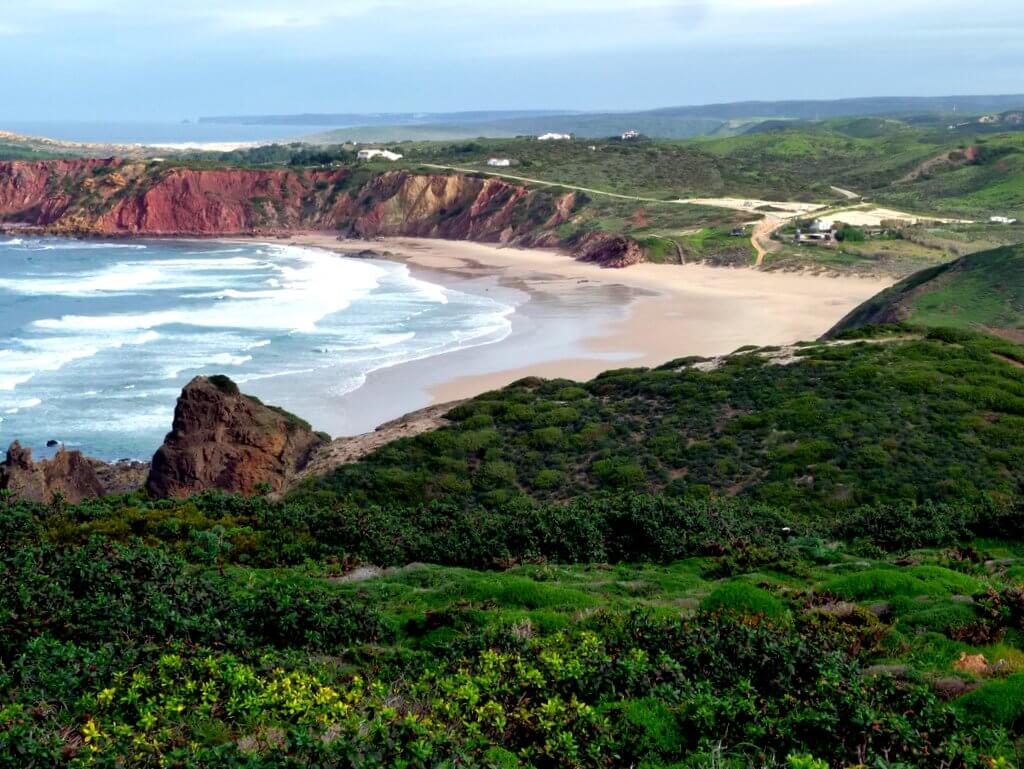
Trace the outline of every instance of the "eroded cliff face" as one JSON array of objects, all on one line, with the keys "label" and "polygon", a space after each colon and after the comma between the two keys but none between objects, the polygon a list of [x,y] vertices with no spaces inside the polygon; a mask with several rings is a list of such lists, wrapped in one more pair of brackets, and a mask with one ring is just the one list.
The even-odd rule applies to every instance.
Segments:
[{"label": "eroded cliff face", "polygon": [[327,442],[325,438],[313,432],[299,419],[238,392],[237,387],[225,377],[195,378],[184,388],[177,402],[172,429],[153,459],[146,488],[155,497],[186,497],[212,489],[248,495],[257,493],[265,483],[271,491],[281,491],[306,465],[313,454]]},{"label": "eroded cliff face", "polygon": [[571,249],[581,259],[615,267],[627,266],[645,258],[640,246],[626,237],[598,232],[563,239],[556,229],[577,214],[576,195],[531,189],[498,179],[459,174],[421,175],[402,170],[373,175],[361,169],[346,168],[306,170],[207,169],[172,166],[166,163],[116,160],[0,162],[0,221],[17,222],[64,234],[97,235],[199,236],[276,234],[309,229],[335,231],[355,237],[412,236]]},{"label": "eroded cliff face", "polygon": [[62,448],[52,459],[35,462],[30,449],[23,448],[16,440],[9,448],[4,462],[0,464],[0,487],[11,492],[16,500],[50,503],[58,492],[68,502],[77,503],[87,498],[102,496],[106,491],[91,462],[78,451],[68,452]]},{"label": "eroded cliff face", "polygon": [[10,445],[5,458],[0,464],[0,489],[7,489],[16,500],[50,503],[58,492],[66,502],[78,503],[86,499],[113,494],[124,494],[138,490],[144,485],[148,471],[148,464],[126,460],[111,464],[83,455],[78,451],[67,451],[62,447],[51,459],[34,461],[31,450],[23,447],[16,441]]}]

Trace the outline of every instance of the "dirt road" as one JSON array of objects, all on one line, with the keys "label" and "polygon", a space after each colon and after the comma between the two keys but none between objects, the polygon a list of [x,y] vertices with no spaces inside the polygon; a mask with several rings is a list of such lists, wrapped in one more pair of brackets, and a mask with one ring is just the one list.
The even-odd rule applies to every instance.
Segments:
[{"label": "dirt road", "polygon": [[765,218],[755,224],[752,231],[751,242],[757,254],[755,267],[761,267],[768,252],[777,250],[778,246],[770,239],[772,234],[789,220],[772,216],[765,216]]}]

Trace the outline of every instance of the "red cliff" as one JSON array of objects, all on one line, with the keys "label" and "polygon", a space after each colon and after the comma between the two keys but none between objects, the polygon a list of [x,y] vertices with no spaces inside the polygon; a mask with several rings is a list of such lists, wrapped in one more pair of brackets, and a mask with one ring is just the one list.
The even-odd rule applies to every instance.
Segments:
[{"label": "red cliff", "polygon": [[114,159],[28,162],[0,162],[0,221],[28,224],[54,233],[111,236],[210,236],[284,233],[301,230],[327,230],[357,237],[414,236],[533,246],[569,247],[579,258],[611,266],[627,266],[643,259],[642,248],[626,237],[602,233],[567,239],[558,234],[558,226],[571,220],[578,210],[575,194],[532,189],[497,179],[461,174],[418,174],[399,170],[368,176],[348,168],[305,170],[214,169],[172,166],[166,163]]}]

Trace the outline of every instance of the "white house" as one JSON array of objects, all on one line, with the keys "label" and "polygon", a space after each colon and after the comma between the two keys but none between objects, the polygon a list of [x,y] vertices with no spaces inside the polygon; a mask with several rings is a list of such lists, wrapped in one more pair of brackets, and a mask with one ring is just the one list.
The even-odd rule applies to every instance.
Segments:
[{"label": "white house", "polygon": [[1017,223],[1017,219],[1003,216],[993,216],[989,219],[991,223],[1010,225]]},{"label": "white house", "polygon": [[507,158],[491,158],[487,161],[487,165],[493,167],[509,167],[512,165],[512,161]]},{"label": "white house", "polygon": [[393,162],[401,159],[403,155],[386,150],[376,149],[365,149],[359,151],[357,156],[359,160],[368,161],[377,158],[381,158]]},{"label": "white house", "polygon": [[810,229],[815,232],[830,232],[835,229],[835,221],[830,219],[816,219],[812,224]]},{"label": "white house", "polygon": [[639,131],[631,129],[626,131],[621,135],[621,139],[624,141],[639,139],[640,135]]},{"label": "white house", "polygon": [[539,141],[564,141],[573,139],[572,134],[553,133],[547,133],[537,137]]}]

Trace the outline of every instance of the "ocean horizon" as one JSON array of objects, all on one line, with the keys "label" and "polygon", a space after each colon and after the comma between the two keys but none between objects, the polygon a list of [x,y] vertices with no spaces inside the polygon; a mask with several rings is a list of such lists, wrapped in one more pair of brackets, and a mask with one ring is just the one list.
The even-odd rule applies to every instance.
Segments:
[{"label": "ocean horizon", "polygon": [[217,143],[265,143],[298,141],[303,137],[335,129],[340,126],[278,125],[182,122],[85,121],[37,121],[13,120],[0,123],[0,129],[26,136],[41,137],[63,141],[109,144],[194,144]]}]

